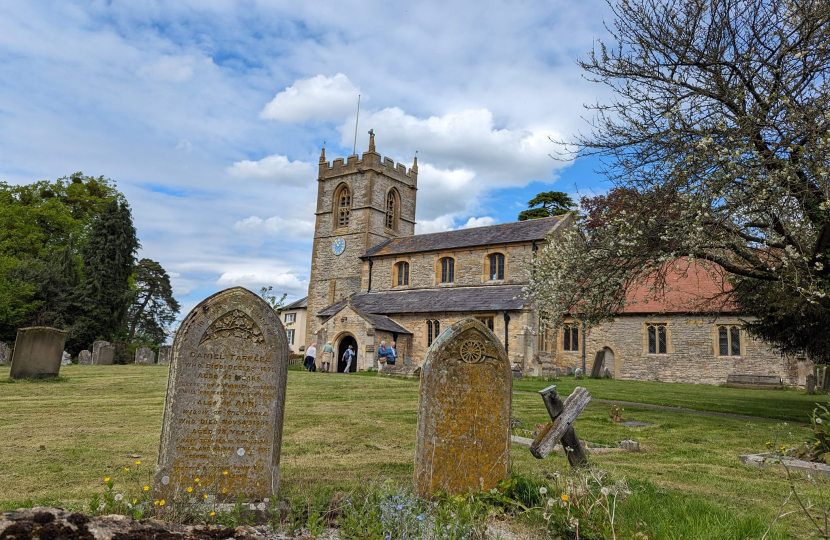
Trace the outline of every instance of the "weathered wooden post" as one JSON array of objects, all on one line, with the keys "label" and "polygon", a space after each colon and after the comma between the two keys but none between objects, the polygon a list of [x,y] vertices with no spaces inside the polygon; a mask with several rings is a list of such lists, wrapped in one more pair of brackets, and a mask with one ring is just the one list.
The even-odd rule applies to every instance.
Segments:
[{"label": "weathered wooden post", "polygon": [[542,459],[552,452],[556,444],[561,441],[571,466],[579,466],[588,463],[587,453],[576,435],[572,424],[589,403],[591,399],[590,393],[584,387],[577,387],[569,397],[563,402],[557,391],[556,386],[552,385],[539,392],[544,402],[549,415],[552,420],[535,439],[530,448],[531,454],[538,459]]}]

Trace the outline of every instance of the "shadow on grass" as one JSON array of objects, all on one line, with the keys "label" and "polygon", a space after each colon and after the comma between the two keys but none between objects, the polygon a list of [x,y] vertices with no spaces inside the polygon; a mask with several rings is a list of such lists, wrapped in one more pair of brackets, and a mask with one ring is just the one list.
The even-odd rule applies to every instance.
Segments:
[{"label": "shadow on grass", "polygon": [[34,377],[19,379],[15,379],[11,377],[8,377],[4,379],[0,379],[0,383],[11,384],[21,383],[25,384],[36,383],[61,383],[68,382],[71,378],[64,376],[57,376],[53,377],[35,378]]}]

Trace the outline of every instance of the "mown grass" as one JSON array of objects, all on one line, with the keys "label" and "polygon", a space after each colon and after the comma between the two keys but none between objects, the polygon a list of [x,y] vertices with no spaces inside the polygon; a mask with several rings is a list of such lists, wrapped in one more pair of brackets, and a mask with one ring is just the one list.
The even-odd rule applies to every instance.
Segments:
[{"label": "mown grass", "polygon": [[735,389],[722,386],[696,385],[608,379],[575,378],[571,375],[552,382],[531,378],[514,381],[514,390],[535,392],[555,383],[560,394],[568,394],[578,385],[588,389],[594,398],[625,401],[688,408],[703,411],[722,412],[807,423],[817,402],[828,406],[830,395],[810,395],[796,389],[772,390]]},{"label": "mown grass", "polygon": [[[784,472],[744,467],[737,459],[738,454],[763,451],[767,440],[791,446],[804,438],[807,428],[777,423],[695,415],[627,406],[623,417],[651,423],[650,427],[630,428],[609,421],[610,405],[594,402],[574,424],[580,438],[608,445],[628,436],[640,441],[643,453],[594,454],[592,461],[618,478],[625,478],[634,489],[620,517],[625,539],[640,531],[654,539],[729,539],[760,538],[789,490]],[[117,485],[136,472],[124,473],[122,468],[140,460],[148,473],[156,461],[167,372],[164,366],[64,366],[60,383],[28,383],[0,384],[0,510],[39,504],[69,506],[83,502],[102,487],[104,477],[112,477]],[[361,481],[386,477],[405,483],[412,481],[419,383],[369,375],[339,375],[290,371],[283,441],[281,497],[298,495],[319,484],[347,490]],[[564,394],[577,384],[589,387],[595,396],[637,401],[664,400],[649,394],[678,395],[669,405],[691,406],[683,400],[699,395],[699,402],[711,401],[718,395],[732,404],[728,412],[757,415],[780,406],[782,396],[787,403],[802,403],[795,392],[765,392],[759,395],[746,391],[685,385],[565,379],[557,384]],[[513,471],[541,479],[569,470],[565,458],[556,454],[536,461],[524,447],[512,446]],[[514,393],[513,416],[528,426],[548,420],[540,397]],[[799,538],[807,535],[806,519],[794,513],[782,520],[772,538]],[[519,381],[515,389],[531,389],[552,383]],[[819,493],[803,484],[804,494],[815,500]],[[9,374],[0,366],[0,381]]]}]

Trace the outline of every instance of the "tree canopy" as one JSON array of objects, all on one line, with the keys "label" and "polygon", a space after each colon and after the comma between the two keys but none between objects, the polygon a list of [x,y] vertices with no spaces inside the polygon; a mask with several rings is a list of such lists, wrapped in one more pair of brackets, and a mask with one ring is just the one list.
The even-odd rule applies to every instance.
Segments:
[{"label": "tree canopy", "polygon": [[563,192],[550,191],[540,193],[528,202],[528,209],[519,213],[518,220],[523,221],[533,219],[543,218],[565,214],[577,208],[570,196]]},{"label": "tree canopy", "polygon": [[621,292],[637,283],[650,282],[659,289],[671,262],[683,257],[714,262],[729,274],[723,300],[737,302],[742,313],[750,318],[748,329],[786,352],[807,351],[816,361],[830,361],[830,337],[825,330],[830,324],[830,109],[830,4],[825,0],[629,0],[612,3],[614,45],[600,43],[579,63],[592,79],[613,89],[614,99],[590,106],[595,113],[589,132],[574,139],[581,154],[599,156],[604,174],[614,187],[606,195],[581,201],[585,214],[578,227],[541,252],[539,268],[529,290],[553,318],[577,308],[593,323],[611,318],[626,301]]}]

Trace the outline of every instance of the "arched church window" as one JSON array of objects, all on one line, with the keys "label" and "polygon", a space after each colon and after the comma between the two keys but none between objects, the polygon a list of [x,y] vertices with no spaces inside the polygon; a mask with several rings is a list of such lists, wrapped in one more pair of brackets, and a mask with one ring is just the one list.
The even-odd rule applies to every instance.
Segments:
[{"label": "arched church window", "polygon": [[440,322],[437,320],[427,320],[427,346],[430,346],[440,333]]},{"label": "arched church window", "polygon": [[441,283],[454,283],[454,259],[451,257],[445,257],[441,259]]},{"label": "arched church window", "polygon": [[351,200],[351,194],[348,186],[344,184],[337,189],[334,200],[335,206],[335,228],[343,228],[348,227],[350,218]]},{"label": "arched church window", "polygon": [[495,253],[490,255],[489,256],[489,272],[490,280],[503,280],[505,274],[504,270],[505,256],[500,253]]},{"label": "arched church window", "polygon": [[393,230],[397,230],[398,214],[398,198],[394,189],[389,191],[387,196],[385,224],[386,228]]},{"label": "arched church window", "polygon": [[396,280],[397,286],[407,286],[409,283],[409,270],[410,266],[408,262],[400,262],[395,265],[397,278]]}]

